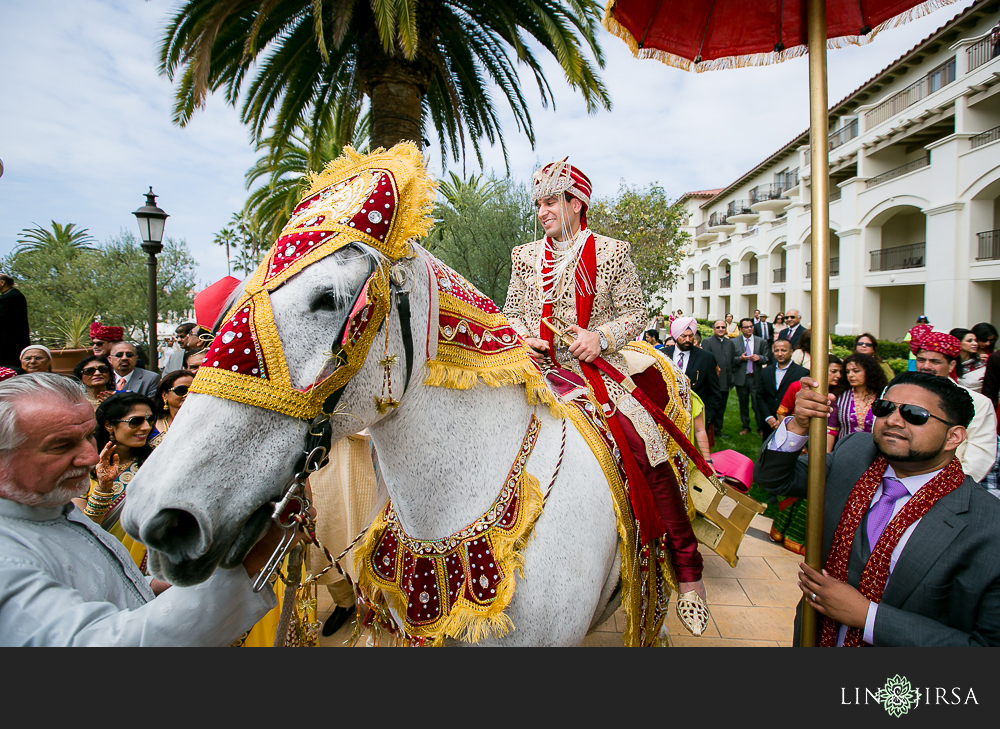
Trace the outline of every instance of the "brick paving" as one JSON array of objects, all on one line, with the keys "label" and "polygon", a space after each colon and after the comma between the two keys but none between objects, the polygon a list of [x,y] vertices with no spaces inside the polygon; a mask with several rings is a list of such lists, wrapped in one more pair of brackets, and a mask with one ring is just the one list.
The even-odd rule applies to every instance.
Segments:
[{"label": "brick paving", "polygon": [[[743,646],[792,646],[794,610],[801,594],[797,586],[797,565],[802,558],[767,539],[771,520],[757,515],[740,548],[740,560],[737,568],[732,568],[720,557],[702,546],[705,563],[704,577],[712,618],[704,636],[694,637],[679,623],[672,603],[667,622],[670,645],[686,647]],[[624,617],[621,609],[585,638],[582,647],[621,646]],[[350,621],[331,637],[320,637],[320,647],[342,647],[352,632],[354,622]],[[325,588],[319,588],[319,618],[323,622],[334,608]]]}]

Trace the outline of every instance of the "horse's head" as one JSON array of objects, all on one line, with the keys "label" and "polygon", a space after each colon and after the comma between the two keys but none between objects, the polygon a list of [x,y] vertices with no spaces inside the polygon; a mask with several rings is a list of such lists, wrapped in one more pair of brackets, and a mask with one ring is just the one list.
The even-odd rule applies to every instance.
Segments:
[{"label": "horse's head", "polygon": [[395,398],[401,399],[410,364],[415,378],[425,360],[425,346],[411,347],[412,364],[406,354],[404,331],[411,319],[395,305],[403,293],[412,292],[413,333],[426,334],[429,303],[426,266],[405,240],[423,225],[427,196],[408,201],[401,180],[409,170],[392,168],[392,150],[375,161],[355,155],[352,162],[364,161],[361,171],[337,169],[333,180],[321,178],[314,183],[286,229],[225,317],[187,398],[165,438],[130,484],[121,523],[127,532],[148,546],[151,570],[176,584],[193,584],[208,578],[217,566],[236,567],[268,527],[274,504],[300,466],[311,424],[330,414],[329,437],[332,442],[393,414],[384,407],[387,372]]}]

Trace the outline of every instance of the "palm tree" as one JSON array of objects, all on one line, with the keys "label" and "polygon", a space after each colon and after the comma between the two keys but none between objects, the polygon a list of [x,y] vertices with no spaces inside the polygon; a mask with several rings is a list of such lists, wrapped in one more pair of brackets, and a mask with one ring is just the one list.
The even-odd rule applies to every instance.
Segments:
[{"label": "palm tree", "polygon": [[369,145],[371,130],[371,116],[368,110],[358,116],[351,109],[323,121],[318,131],[300,124],[290,137],[281,144],[272,135],[257,143],[257,151],[266,151],[246,173],[246,186],[249,191],[259,180],[264,183],[251,191],[243,209],[243,214],[254,226],[265,240],[275,241],[301,198],[308,173],[323,168],[327,163],[340,155],[344,145],[349,144],[357,150],[365,151]]},{"label": "palm tree", "polygon": [[18,251],[60,254],[64,257],[71,258],[80,252],[95,250],[96,239],[91,236],[86,228],[77,228],[75,223],[63,225],[51,220],[52,231],[50,231],[36,224],[33,228],[22,229],[18,242]]},{"label": "palm tree", "polygon": [[160,46],[160,72],[177,83],[173,120],[184,126],[209,93],[223,88],[226,100],[235,106],[243,95],[240,115],[258,141],[273,118],[272,143],[281,146],[301,124],[315,130],[340,109],[360,109],[365,95],[370,101],[373,146],[387,148],[404,139],[423,144],[426,123],[431,122],[441,142],[442,162],[450,151],[455,160],[464,154],[467,134],[481,165],[480,141],[500,142],[506,160],[506,150],[489,83],[494,84],[510,106],[517,125],[535,145],[534,129],[514,61],[527,67],[536,81],[544,107],[554,102],[550,85],[529,42],[534,41],[558,61],[570,86],[580,91],[590,112],[611,106],[610,97],[583,48],[588,47],[598,68],[605,64],[596,38],[603,7],[592,0],[198,0],[187,0],[169,23]]}]

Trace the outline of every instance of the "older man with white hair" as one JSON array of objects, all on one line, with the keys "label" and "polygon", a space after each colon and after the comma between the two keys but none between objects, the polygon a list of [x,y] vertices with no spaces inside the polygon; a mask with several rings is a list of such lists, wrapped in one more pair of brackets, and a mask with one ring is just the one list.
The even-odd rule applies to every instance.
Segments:
[{"label": "older man with white hair", "polygon": [[270,586],[260,593],[252,592],[252,577],[265,562],[279,535],[271,532],[251,552],[240,569],[219,569],[207,582],[191,588],[177,587],[143,577],[119,541],[78,510],[69,500],[88,493],[90,468],[98,463],[94,414],[81,384],[57,375],[42,373],[16,377],[0,382],[0,646],[226,646],[234,643],[277,603]]}]

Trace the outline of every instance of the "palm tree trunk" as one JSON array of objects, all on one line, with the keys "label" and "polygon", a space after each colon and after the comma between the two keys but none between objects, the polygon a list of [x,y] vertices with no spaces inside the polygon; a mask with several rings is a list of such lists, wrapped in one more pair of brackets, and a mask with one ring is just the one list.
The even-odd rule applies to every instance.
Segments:
[{"label": "palm tree trunk", "polygon": [[422,100],[423,94],[419,84],[401,74],[393,78],[387,74],[371,85],[370,91],[372,120],[372,148],[383,147],[387,149],[402,141],[412,141],[420,148],[422,144]]}]

